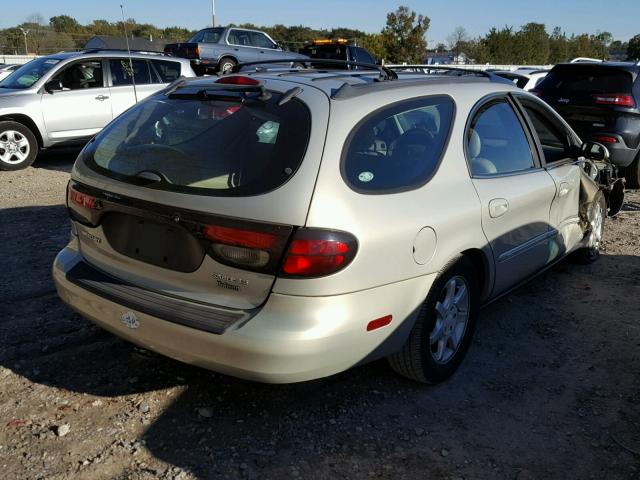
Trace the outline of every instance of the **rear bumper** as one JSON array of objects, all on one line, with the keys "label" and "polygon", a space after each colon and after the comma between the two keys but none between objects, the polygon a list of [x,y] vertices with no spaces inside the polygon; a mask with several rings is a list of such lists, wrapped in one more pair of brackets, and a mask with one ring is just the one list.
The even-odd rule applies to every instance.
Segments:
[{"label": "rear bumper", "polygon": [[[246,379],[271,383],[290,383],[329,376],[361,363],[388,355],[401,347],[413,325],[417,310],[435,278],[434,274],[359,292],[329,297],[304,297],[272,294],[261,310],[244,324],[240,322],[220,335],[164,320],[152,315],[124,306],[113,299],[107,299],[70,281],[66,274],[83,259],[72,241],[70,245],[59,253],[53,265],[53,276],[59,296],[64,302],[83,316],[120,337],[146,348],[186,363]],[[367,322],[390,314],[394,317],[390,325],[371,332],[366,332]]]},{"label": "rear bumper", "polygon": [[604,144],[608,149],[610,153],[610,161],[615,165],[622,168],[627,167],[631,164],[638,154],[638,150],[632,148],[628,148],[621,137],[619,143],[608,143]]}]

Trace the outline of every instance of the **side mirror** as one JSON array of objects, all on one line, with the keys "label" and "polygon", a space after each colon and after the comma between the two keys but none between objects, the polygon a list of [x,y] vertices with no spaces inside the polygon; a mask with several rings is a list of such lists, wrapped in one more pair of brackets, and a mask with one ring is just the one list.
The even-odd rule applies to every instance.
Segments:
[{"label": "side mirror", "polygon": [[610,158],[610,153],[607,147],[600,143],[592,141],[588,141],[582,144],[581,150],[582,156],[589,160],[598,161],[603,161],[607,162]]},{"label": "side mirror", "polygon": [[52,94],[57,91],[61,91],[63,90],[63,86],[61,81],[59,80],[49,80],[44,86],[44,90],[49,93]]}]

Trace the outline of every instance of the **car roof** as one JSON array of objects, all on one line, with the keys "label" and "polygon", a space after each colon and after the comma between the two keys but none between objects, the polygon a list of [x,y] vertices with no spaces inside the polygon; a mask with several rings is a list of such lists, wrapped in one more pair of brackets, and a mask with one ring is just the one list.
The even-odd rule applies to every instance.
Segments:
[{"label": "car roof", "polygon": [[632,62],[615,62],[608,61],[604,62],[583,62],[565,63],[561,63],[555,66],[554,69],[559,67],[563,69],[571,68],[580,69],[590,68],[617,69],[621,69],[636,73],[640,72],[640,64]]},{"label": "car roof", "polygon": [[149,52],[131,51],[131,53],[125,50],[91,49],[86,49],[88,50],[60,52],[55,54],[51,54],[40,58],[48,58],[62,60],[74,59],[84,56],[102,57],[121,58],[129,58],[129,56],[136,59],[145,58],[167,59],[168,60],[177,61],[181,63],[189,63],[189,60],[178,57],[171,57],[166,55],[161,52]]},{"label": "car roof", "polygon": [[[243,72],[233,75],[249,76],[261,81],[278,80],[292,83],[298,85],[308,85],[323,91],[326,95],[334,100],[347,100],[351,98],[360,97],[403,88],[420,87],[424,95],[445,94],[451,89],[457,90],[462,87],[467,90],[475,87],[487,94],[494,92],[513,91],[520,91],[516,86],[509,83],[499,83],[492,81],[490,77],[463,76],[459,77],[446,75],[401,74],[397,80],[380,80],[379,72],[368,72],[343,70],[282,69],[276,70]],[[214,83],[219,77],[200,77],[186,80],[190,86],[199,85],[205,86]]]}]

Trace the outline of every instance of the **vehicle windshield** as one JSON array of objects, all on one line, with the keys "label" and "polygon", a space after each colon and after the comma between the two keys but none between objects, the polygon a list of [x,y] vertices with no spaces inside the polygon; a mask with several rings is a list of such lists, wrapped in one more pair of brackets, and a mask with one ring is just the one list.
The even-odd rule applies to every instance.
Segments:
[{"label": "vehicle windshield", "polygon": [[575,95],[587,95],[603,93],[626,93],[632,90],[632,74],[622,69],[589,65],[575,65],[560,66],[551,71],[538,86],[545,94],[566,96]]},{"label": "vehicle windshield", "polygon": [[108,176],[124,181],[156,189],[221,196],[244,196],[262,194],[277,188],[293,176],[302,162],[310,135],[311,118],[308,108],[300,100],[293,100],[277,105],[282,95],[274,92],[269,100],[251,99],[240,100],[205,95],[206,99],[198,98],[198,91],[192,95],[183,93],[169,98],[159,95],[129,110],[100,134],[84,151],[88,165]]},{"label": "vehicle windshield", "polygon": [[42,57],[31,61],[16,70],[4,80],[0,85],[1,88],[16,89],[26,89],[31,87],[39,80],[50,70],[62,61],[62,59],[47,57]]}]

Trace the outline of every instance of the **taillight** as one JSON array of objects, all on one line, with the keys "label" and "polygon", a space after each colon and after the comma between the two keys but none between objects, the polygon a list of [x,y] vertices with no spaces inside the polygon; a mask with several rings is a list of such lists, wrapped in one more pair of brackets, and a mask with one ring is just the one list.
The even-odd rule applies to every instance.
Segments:
[{"label": "taillight", "polygon": [[543,97],[543,93],[541,90],[537,89],[532,89],[528,92],[538,97]]},{"label": "taillight", "polygon": [[80,192],[69,186],[69,200],[73,203],[81,207],[89,209],[98,209],[98,200],[94,197],[90,195]]},{"label": "taillight", "polygon": [[347,266],[354,259],[357,249],[357,241],[352,235],[345,232],[311,229],[302,229],[297,232],[286,253],[282,268],[282,276],[295,278],[318,277],[329,275],[338,272]]},{"label": "taillight", "polygon": [[260,85],[260,81],[250,77],[242,76],[226,76],[218,79],[215,83],[219,84],[234,85],[252,86],[256,86]]},{"label": "taillight", "polygon": [[632,96],[627,94],[595,94],[591,96],[593,97],[594,103],[602,105],[610,105],[633,108],[635,107],[635,102]]},{"label": "taillight", "polygon": [[285,242],[287,238],[272,233],[215,225],[203,225],[202,230],[202,236],[211,242],[210,252],[212,256],[223,263],[237,267],[259,270],[274,270]]},{"label": "taillight", "polygon": [[597,135],[592,137],[592,140],[603,143],[617,143],[620,141],[616,138],[611,136],[605,135]]}]

